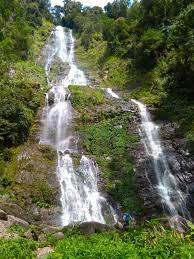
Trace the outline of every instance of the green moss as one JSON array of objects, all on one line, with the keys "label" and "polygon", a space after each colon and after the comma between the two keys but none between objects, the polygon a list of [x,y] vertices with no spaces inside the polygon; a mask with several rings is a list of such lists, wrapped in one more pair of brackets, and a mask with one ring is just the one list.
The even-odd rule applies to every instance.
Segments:
[{"label": "green moss", "polygon": [[12,151],[14,155],[12,159],[9,163],[2,177],[1,184],[1,194],[5,193],[9,194],[10,198],[21,207],[25,207],[33,204],[33,203],[40,207],[48,208],[52,206],[56,203],[56,193],[55,186],[51,186],[56,182],[55,176],[56,158],[56,152],[51,148],[47,146],[35,144],[28,144],[21,146]]},{"label": "green moss", "polygon": [[88,87],[84,87],[84,88],[77,86],[70,86],[69,89],[71,92],[71,99],[73,107],[79,111],[82,111],[87,108],[88,109],[94,109],[95,106],[103,104],[105,101],[105,97],[103,91],[99,89],[95,89]]}]

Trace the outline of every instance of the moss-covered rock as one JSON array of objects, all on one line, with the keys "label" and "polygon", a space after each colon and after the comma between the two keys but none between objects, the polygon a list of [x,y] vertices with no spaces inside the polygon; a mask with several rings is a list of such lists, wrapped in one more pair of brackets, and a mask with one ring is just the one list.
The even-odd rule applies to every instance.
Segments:
[{"label": "moss-covered rock", "polygon": [[[19,148],[15,151],[15,155],[12,160],[7,167],[4,174],[3,179],[7,179],[10,184],[6,186],[1,184],[1,189],[3,193],[8,194],[10,198],[8,199],[7,204],[12,203],[17,204],[20,208],[24,210],[26,217],[22,218],[30,217],[30,220],[33,220],[32,210],[33,212],[37,206],[41,215],[41,208],[46,209],[50,209],[59,205],[59,198],[60,192],[59,183],[56,174],[56,166],[57,154],[53,149],[48,146],[41,145],[35,144],[27,144],[24,146]],[[4,208],[5,205],[5,201],[1,197],[0,202]],[[8,208],[8,213],[10,210],[11,204]],[[36,215],[34,215],[34,220],[36,220]],[[14,211],[12,211],[12,212],[14,216]]]}]

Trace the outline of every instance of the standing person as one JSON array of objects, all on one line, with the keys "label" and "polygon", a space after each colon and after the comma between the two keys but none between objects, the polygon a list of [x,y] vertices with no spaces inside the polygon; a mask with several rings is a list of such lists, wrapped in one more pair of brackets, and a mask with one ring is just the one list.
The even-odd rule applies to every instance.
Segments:
[{"label": "standing person", "polygon": [[129,221],[130,222],[133,220],[132,216],[128,213],[124,213],[123,217],[124,225],[124,226],[128,226],[129,225]]}]

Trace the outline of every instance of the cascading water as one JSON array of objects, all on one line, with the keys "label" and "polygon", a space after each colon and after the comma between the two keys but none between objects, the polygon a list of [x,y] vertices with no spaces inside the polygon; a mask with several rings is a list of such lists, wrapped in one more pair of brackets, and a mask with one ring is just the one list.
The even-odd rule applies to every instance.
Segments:
[{"label": "cascading water", "polygon": [[159,127],[152,122],[148,111],[145,105],[137,101],[132,99],[132,102],[136,104],[138,107],[141,119],[140,132],[145,149],[147,154],[151,161],[153,166],[153,170],[156,176],[157,184],[158,185],[154,186],[157,190],[162,202],[164,208],[171,217],[179,215],[189,219],[190,217],[189,213],[186,207],[185,200],[186,200],[185,193],[183,193],[179,187],[178,181],[175,177],[171,172],[160,141],[159,134]]},{"label": "cascading water", "polygon": [[[74,55],[74,40],[72,35],[72,31],[66,31],[61,26],[57,26],[53,36],[54,40],[54,45],[52,41],[52,47],[47,46],[47,59],[45,67],[48,79],[51,89],[46,96],[46,106],[43,113],[42,125],[43,124],[40,143],[50,145],[57,150],[58,154],[57,174],[58,176],[61,188],[61,195],[62,213],[61,224],[64,226],[74,222],[93,221],[105,223],[104,212],[105,210],[105,215],[110,214],[114,222],[116,220],[113,209],[101,195],[98,191],[97,180],[98,169],[94,162],[82,155],[79,168],[76,171],[70,153],[77,153],[76,143],[77,139],[72,130],[72,126],[73,116],[71,103],[69,98],[70,94],[68,86],[73,84],[78,85],[87,85],[88,82],[83,72],[76,65]],[[53,82],[49,77],[53,63],[56,58],[60,58],[60,62],[67,65],[67,73]]]},{"label": "cascading water", "polygon": [[113,98],[120,99],[120,98],[111,88],[107,88],[106,91],[109,96]]}]

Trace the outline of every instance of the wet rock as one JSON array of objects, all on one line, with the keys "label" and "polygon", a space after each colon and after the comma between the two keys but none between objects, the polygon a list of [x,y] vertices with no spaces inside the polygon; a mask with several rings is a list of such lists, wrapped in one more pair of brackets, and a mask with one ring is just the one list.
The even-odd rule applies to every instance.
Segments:
[{"label": "wet rock", "polygon": [[7,212],[6,214],[3,210],[0,210],[0,220],[5,220],[5,222],[8,218]]},{"label": "wet rock", "polygon": [[[186,145],[186,140],[182,138],[178,135],[176,130],[179,126],[176,124],[167,123],[163,123],[160,127],[160,132],[159,130],[164,155],[170,171],[173,176],[175,177],[177,185],[176,188],[181,190],[183,198],[181,203],[179,198],[179,202],[174,194],[172,201],[176,207],[177,211],[181,213],[182,210],[181,207],[185,208],[186,214],[190,213],[190,214],[194,219],[194,200],[193,195],[194,189],[193,185],[194,179],[194,163],[192,155],[189,156],[187,150],[185,149]],[[140,197],[142,198],[144,210],[147,212],[147,215],[158,214],[162,213],[163,209],[162,199],[159,195],[159,192],[157,188],[157,179],[156,174],[154,171],[154,165],[151,158],[147,155],[146,151],[142,142],[140,140],[139,148],[133,150],[129,149],[130,154],[132,154],[135,162],[135,174],[139,190]],[[134,130],[139,128],[140,122],[138,113],[139,112],[135,113],[134,125],[131,127],[130,125],[130,133],[134,131]],[[163,164],[158,161],[162,165]]]},{"label": "wet rock", "polygon": [[96,222],[84,222],[79,225],[79,228],[83,234],[87,235],[91,235],[95,233],[100,233],[108,231],[113,230],[113,228],[107,225]]},{"label": "wet rock", "polygon": [[182,217],[178,215],[174,215],[176,216],[171,217],[169,221],[169,223],[171,227],[172,228],[176,230],[180,233],[186,233],[190,231],[190,228],[189,228],[187,220]]},{"label": "wet rock", "polygon": [[38,249],[36,255],[37,253],[37,258],[40,259],[45,259],[50,253],[54,252],[53,248],[49,247],[43,247],[45,248],[40,248]]},{"label": "wet rock", "polygon": [[58,240],[60,240],[64,239],[65,235],[61,232],[58,232],[54,234],[51,236]]},{"label": "wet rock", "polygon": [[[56,151],[45,145],[41,145],[29,143],[27,143],[23,148],[21,152],[17,157],[18,159],[11,165],[14,169],[14,173],[12,177],[13,183],[11,188],[11,192],[14,197],[17,197],[17,204],[13,203],[13,201],[9,198],[0,198],[0,208],[8,214],[22,219],[28,222],[36,224],[44,222],[44,223],[49,225],[53,224],[53,220],[58,217],[59,209],[54,208],[54,205],[60,205],[60,193],[59,182],[56,173]],[[52,207],[48,209],[41,209],[34,205],[34,197],[41,200],[41,194],[40,189],[44,187],[48,188],[49,192],[49,202]]]},{"label": "wet rock", "polygon": [[48,95],[48,103],[50,106],[54,104],[55,98],[55,96],[53,92],[49,92]]},{"label": "wet rock", "polygon": [[11,225],[18,225],[25,228],[29,226],[29,223],[19,218],[15,217],[11,215],[8,215],[8,221],[11,227]]}]

